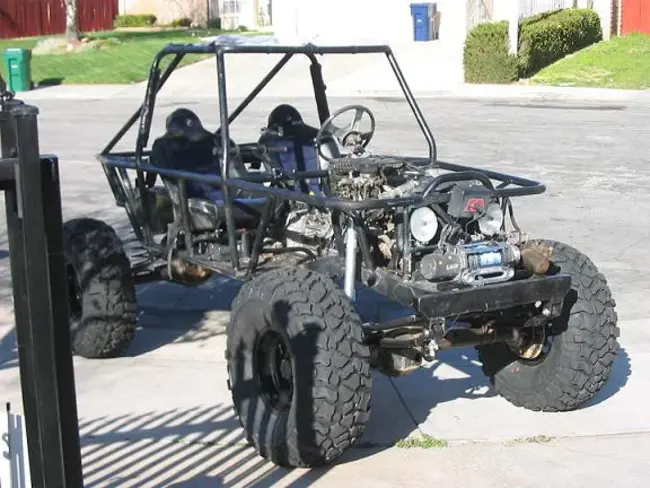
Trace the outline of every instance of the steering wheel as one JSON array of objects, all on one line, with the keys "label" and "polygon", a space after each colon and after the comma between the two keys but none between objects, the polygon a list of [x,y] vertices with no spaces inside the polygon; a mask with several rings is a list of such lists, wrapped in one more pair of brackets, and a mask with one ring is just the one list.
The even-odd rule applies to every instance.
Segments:
[{"label": "steering wheel", "polygon": [[[335,112],[323,123],[314,140],[318,155],[327,161],[332,163],[333,159],[343,158],[363,153],[373,136],[376,128],[375,118],[372,112],[366,107],[362,105],[349,105],[343,107]],[[339,148],[339,154],[337,158],[323,154],[321,149],[323,141],[329,137],[333,137]],[[333,121],[347,112],[353,112],[354,116],[349,124],[341,128]],[[368,114],[370,121],[370,130],[363,133],[360,129],[364,114]],[[340,151],[348,148],[349,152]]]}]

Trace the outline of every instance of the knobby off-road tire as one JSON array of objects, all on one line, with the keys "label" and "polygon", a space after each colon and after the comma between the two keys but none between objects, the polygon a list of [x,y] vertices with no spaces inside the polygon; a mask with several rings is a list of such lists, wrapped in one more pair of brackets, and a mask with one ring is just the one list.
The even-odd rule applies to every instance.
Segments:
[{"label": "knobby off-road tire", "polygon": [[[227,350],[229,381],[235,410],[247,439],[262,456],[283,467],[314,467],[329,464],[338,457],[362,435],[370,413],[371,379],[368,348],[362,342],[361,320],[349,298],[326,276],[299,268],[272,270],[245,284],[233,302],[228,332]],[[284,366],[291,365],[291,374],[282,376],[285,386],[292,390],[291,396],[274,396],[271,392],[268,370],[262,371],[264,345],[273,337],[289,351]],[[279,398],[285,398],[285,406],[273,404]]]},{"label": "knobby off-road tire", "polygon": [[515,405],[536,411],[566,411],[575,409],[595,395],[608,379],[618,349],[617,338],[619,333],[615,303],[605,278],[590,259],[579,251],[565,244],[548,240],[536,240],[546,246],[552,246],[551,265],[548,274],[564,273],[572,277],[572,286],[564,301],[561,316],[552,323],[553,336],[549,351],[537,360],[524,360],[515,355],[506,344],[495,344],[478,348],[484,372],[500,395]]},{"label": "knobby off-road tire", "polygon": [[64,245],[64,252],[69,283],[72,347],[73,353],[89,359],[98,359],[118,356],[130,343],[134,337],[136,326],[136,295],[129,262],[119,238],[113,228],[103,222],[94,219],[82,218],[66,222],[63,227]]}]

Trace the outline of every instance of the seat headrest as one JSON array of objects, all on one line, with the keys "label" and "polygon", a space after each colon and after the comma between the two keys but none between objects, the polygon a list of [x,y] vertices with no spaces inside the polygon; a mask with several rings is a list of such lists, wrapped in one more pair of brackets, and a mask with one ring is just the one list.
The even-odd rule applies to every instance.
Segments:
[{"label": "seat headrest", "polygon": [[272,110],[268,118],[267,127],[272,130],[277,131],[280,129],[284,135],[289,135],[294,132],[296,127],[304,125],[303,119],[299,111],[294,106],[287,104],[281,104]]},{"label": "seat headrest", "polygon": [[208,137],[213,137],[212,133],[206,130],[197,114],[190,110],[185,108],[180,108],[173,111],[166,119],[166,136],[176,138],[184,138],[193,141],[200,141]]}]

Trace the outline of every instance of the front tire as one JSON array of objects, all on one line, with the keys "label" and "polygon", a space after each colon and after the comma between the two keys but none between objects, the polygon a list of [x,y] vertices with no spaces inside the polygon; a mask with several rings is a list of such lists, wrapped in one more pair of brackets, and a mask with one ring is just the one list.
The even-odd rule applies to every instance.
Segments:
[{"label": "front tire", "polygon": [[328,277],[307,270],[290,268],[274,270],[263,274],[244,285],[233,303],[229,325],[227,350],[229,381],[235,410],[248,440],[263,457],[281,467],[314,467],[326,465],[336,459],[362,435],[370,413],[371,379],[368,348],[362,342],[361,321],[350,300]]},{"label": "front tire", "polygon": [[487,375],[498,394],[515,405],[536,411],[567,411],[576,409],[596,394],[607,381],[617,353],[619,332],[614,300],[605,278],[590,259],[579,251],[563,243],[547,240],[535,242],[541,245],[552,248],[550,274],[564,273],[571,276],[572,286],[564,301],[561,316],[553,321],[550,328],[552,342],[545,344],[550,348],[537,359],[524,359],[518,355],[506,344],[501,343],[478,347],[479,358],[483,365],[483,371]]},{"label": "front tire", "polygon": [[66,222],[63,228],[65,261],[67,274],[72,342],[72,349],[75,354],[88,359],[108,358],[118,356],[132,341],[136,328],[136,293],[131,273],[130,262],[123,249],[122,243],[112,227],[101,221],[83,217]]}]

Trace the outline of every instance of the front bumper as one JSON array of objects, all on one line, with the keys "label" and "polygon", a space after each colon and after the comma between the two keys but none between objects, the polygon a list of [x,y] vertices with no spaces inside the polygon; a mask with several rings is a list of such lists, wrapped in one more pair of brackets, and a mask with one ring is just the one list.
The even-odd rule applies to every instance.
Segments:
[{"label": "front bumper", "polygon": [[382,273],[373,288],[382,294],[406,306],[412,307],[427,318],[451,318],[469,314],[492,312],[542,301],[550,311],[550,316],[558,316],[564,298],[571,286],[571,277],[563,274],[494,284],[478,287],[458,289],[447,291],[431,291],[402,281],[397,277],[388,273]]},{"label": "front bumper", "polygon": [[[572,283],[569,275],[559,274],[552,276],[541,276],[533,278],[486,285],[482,287],[470,287],[445,291],[434,291],[413,283],[405,282],[397,275],[381,270],[372,271],[362,268],[361,273],[362,279],[370,288],[391,299],[407,307],[412,307],[426,318],[437,319],[457,318],[464,315],[498,311],[534,303],[540,301],[551,311],[549,318],[559,315],[564,298],[569,291]],[[343,264],[340,258],[325,258],[306,264],[308,268],[327,274],[335,278],[343,278]]]}]

